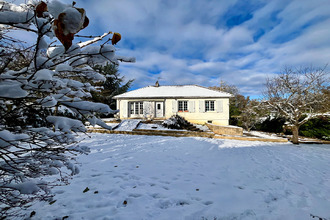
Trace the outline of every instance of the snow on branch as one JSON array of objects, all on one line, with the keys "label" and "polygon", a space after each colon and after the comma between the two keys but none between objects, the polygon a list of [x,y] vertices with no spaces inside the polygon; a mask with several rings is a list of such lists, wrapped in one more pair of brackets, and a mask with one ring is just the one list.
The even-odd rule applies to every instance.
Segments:
[{"label": "snow on branch", "polygon": [[311,66],[296,68],[289,67],[285,67],[279,75],[267,80],[266,85],[267,90],[264,93],[265,102],[271,109],[280,113],[295,129],[295,138],[297,138],[299,127],[306,122],[320,113],[324,113],[328,111],[329,101],[329,74],[326,70],[326,66],[319,68]]},{"label": "snow on branch", "polygon": [[[91,68],[95,65],[103,65],[107,63],[134,62],[134,58],[117,55],[115,46],[121,39],[121,34],[109,32],[81,43],[75,42],[75,35],[88,26],[89,22],[85,9],[54,0],[49,2],[37,1],[30,1],[25,4],[18,5],[4,1],[0,1],[0,34],[2,42],[0,46],[0,170],[2,180],[0,184],[0,197],[3,204],[0,207],[0,218],[14,213],[13,209],[22,208],[34,199],[47,199],[51,198],[50,189],[50,182],[40,181],[45,176],[55,175],[54,180],[60,180],[59,184],[67,184],[69,176],[79,173],[79,168],[72,163],[72,154],[88,152],[87,148],[78,146],[75,136],[77,132],[87,132],[82,120],[110,129],[103,121],[96,117],[99,113],[108,114],[117,112],[105,104],[90,102],[91,92],[99,90],[97,83],[106,81],[106,77]],[[35,33],[35,42],[31,45],[24,43],[24,34],[28,31]],[[10,35],[13,30],[18,30],[23,34],[17,35]]]}]

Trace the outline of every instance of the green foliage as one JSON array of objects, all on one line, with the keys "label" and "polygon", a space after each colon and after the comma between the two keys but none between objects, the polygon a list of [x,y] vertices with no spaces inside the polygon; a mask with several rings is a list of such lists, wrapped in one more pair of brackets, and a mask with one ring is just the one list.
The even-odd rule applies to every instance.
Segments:
[{"label": "green foliage", "polygon": [[[328,140],[330,139],[330,117],[322,116],[315,118],[308,121],[299,128],[299,135],[307,137],[309,137]],[[276,133],[281,133],[285,132],[287,134],[291,134],[291,132],[289,131],[284,131],[283,127],[285,122],[285,119],[280,117],[274,118],[272,118],[272,120],[269,116],[267,119],[262,122],[257,124],[256,126],[256,130],[267,132]],[[302,120],[303,118],[299,119]]]},{"label": "green foliage", "polygon": [[231,125],[235,125],[235,126],[239,125],[239,118],[236,116],[239,116],[241,113],[240,109],[236,106],[233,104],[232,103],[234,102],[230,102],[229,113],[229,124]]},{"label": "green foliage", "polygon": [[52,114],[48,108],[41,107],[37,108],[33,105],[24,102],[24,100],[19,99],[15,100],[15,99],[5,105],[1,105],[0,108],[1,116],[0,123],[6,126],[6,129],[15,131],[17,128],[22,129],[26,128],[27,126],[40,127],[50,126],[46,119],[46,117]]},{"label": "green foliage", "polygon": [[285,122],[285,119],[280,117],[273,118],[269,117],[266,117],[268,118],[260,123],[256,124],[256,130],[267,132],[276,133],[282,133],[283,131],[283,126]]},{"label": "green foliage", "polygon": [[330,117],[322,116],[315,118],[310,120],[304,124],[300,127],[299,134],[303,136],[329,140],[330,138]]},{"label": "green foliage", "polygon": [[111,109],[116,109],[116,101],[112,99],[112,97],[123,93],[127,92],[134,80],[134,79],[129,80],[125,83],[124,84],[125,78],[121,77],[117,66],[112,64],[108,64],[104,66],[101,66],[97,65],[93,69],[106,77],[106,81],[102,84],[98,85],[103,87],[104,89],[100,92],[92,92],[92,100],[95,102],[100,102],[109,105]]}]

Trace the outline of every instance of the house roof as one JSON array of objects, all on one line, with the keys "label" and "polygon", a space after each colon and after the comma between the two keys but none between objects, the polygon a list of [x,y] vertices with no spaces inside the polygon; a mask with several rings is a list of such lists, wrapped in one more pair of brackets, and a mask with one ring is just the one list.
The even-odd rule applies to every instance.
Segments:
[{"label": "house roof", "polygon": [[122,99],[145,98],[218,98],[231,97],[232,95],[228,93],[214,90],[206,88],[201,86],[195,85],[180,85],[176,86],[158,86],[160,87],[153,86],[149,86],[145,87],[135,90],[124,93],[113,97],[115,99]]}]

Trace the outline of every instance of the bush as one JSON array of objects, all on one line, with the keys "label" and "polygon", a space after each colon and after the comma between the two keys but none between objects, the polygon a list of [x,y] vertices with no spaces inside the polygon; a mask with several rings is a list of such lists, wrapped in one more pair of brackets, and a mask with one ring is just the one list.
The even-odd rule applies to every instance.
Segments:
[{"label": "bush", "polygon": [[285,122],[285,119],[280,117],[275,118],[267,117],[267,119],[259,123],[255,126],[256,128],[256,130],[267,132],[278,133],[282,133],[283,131],[283,126]]},{"label": "bush", "polygon": [[329,140],[330,138],[330,117],[325,116],[321,116],[310,120],[301,126],[299,131],[299,135],[303,135],[302,136],[315,138]]},{"label": "bush", "polygon": [[185,129],[183,128],[187,127],[188,123],[185,119],[177,115],[174,115],[170,118],[165,120],[162,124],[162,126],[167,128],[174,129]]}]

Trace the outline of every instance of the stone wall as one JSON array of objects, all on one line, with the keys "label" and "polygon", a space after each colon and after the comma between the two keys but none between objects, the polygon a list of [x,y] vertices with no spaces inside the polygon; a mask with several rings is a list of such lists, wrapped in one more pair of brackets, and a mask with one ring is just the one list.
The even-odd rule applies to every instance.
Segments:
[{"label": "stone wall", "polygon": [[207,124],[208,128],[216,134],[225,135],[243,136],[243,128],[234,126],[224,126],[216,125],[208,123]]}]

